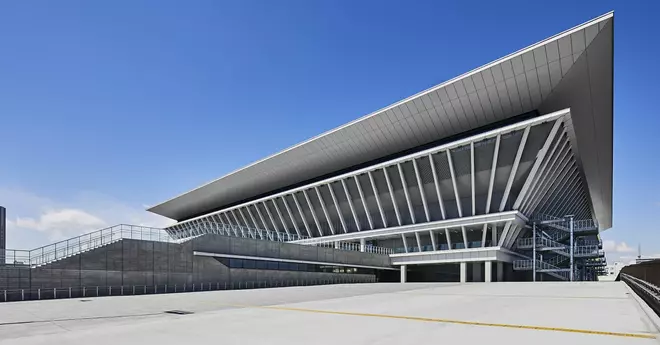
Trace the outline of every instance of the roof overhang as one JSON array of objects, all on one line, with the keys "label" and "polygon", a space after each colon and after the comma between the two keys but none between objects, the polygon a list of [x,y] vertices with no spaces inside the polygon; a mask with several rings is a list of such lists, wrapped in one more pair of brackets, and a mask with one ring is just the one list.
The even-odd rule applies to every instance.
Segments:
[{"label": "roof overhang", "polygon": [[588,187],[595,214],[601,230],[611,227],[612,211],[613,35],[613,13],[606,14],[391,105],[230,173],[218,179],[148,209],[152,212],[177,220],[182,220],[197,216],[313,179],[446,138],[454,137],[468,131],[487,126],[536,110],[543,114],[566,108],[571,108],[574,139],[580,151],[576,153]]}]

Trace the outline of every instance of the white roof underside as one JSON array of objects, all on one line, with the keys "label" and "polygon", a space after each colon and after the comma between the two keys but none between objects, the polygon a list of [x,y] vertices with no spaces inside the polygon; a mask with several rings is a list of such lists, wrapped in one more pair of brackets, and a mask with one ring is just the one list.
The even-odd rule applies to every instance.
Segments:
[{"label": "white roof underside", "polygon": [[177,220],[190,218],[321,176],[498,122],[534,110],[542,114],[571,107],[577,154],[588,187],[595,214],[601,229],[611,228],[612,180],[613,13],[609,13],[585,23],[382,109],[237,170],[207,184],[150,208],[149,211]]}]

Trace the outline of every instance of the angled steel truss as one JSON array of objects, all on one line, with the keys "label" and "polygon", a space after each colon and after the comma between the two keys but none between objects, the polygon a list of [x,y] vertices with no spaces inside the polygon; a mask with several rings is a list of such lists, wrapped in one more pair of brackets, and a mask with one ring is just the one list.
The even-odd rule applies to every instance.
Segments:
[{"label": "angled steel truss", "polygon": [[573,152],[569,108],[441,145],[378,164],[234,206],[175,224],[167,229],[176,239],[207,233],[216,233],[221,229],[233,229],[228,234],[261,239],[295,241],[302,243],[350,242],[360,240],[379,241],[378,245],[398,248],[403,252],[495,246],[514,247],[516,238],[527,230],[520,220],[538,212],[560,216],[570,210],[579,219],[593,219],[592,208],[580,166]]}]

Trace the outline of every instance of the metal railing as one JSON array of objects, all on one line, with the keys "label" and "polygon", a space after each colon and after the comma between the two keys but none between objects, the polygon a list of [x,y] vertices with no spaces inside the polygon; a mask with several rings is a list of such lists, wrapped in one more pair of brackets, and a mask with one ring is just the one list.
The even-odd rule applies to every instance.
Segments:
[{"label": "metal railing", "polygon": [[338,284],[376,283],[378,279],[374,276],[368,277],[338,277],[322,279],[296,279],[282,280],[206,282],[189,284],[108,286],[77,286],[54,288],[10,289],[0,290],[0,302],[50,299],[75,298],[155,294],[226,290],[270,288],[319,285]]},{"label": "metal railing", "polygon": [[333,242],[327,242],[325,243],[313,244],[311,245],[321,247],[332,248],[341,250],[354,251],[360,251],[368,253],[383,254],[393,254],[393,248],[380,247],[371,245],[364,245],[364,251],[359,243],[345,242],[331,243]]},{"label": "metal railing", "polygon": [[123,239],[135,239],[152,241],[180,243],[186,240],[177,240],[172,238],[167,232],[162,229],[147,227],[121,224],[111,227],[102,229],[34,249],[30,250],[5,250],[5,264],[16,265],[28,265],[31,267],[37,267],[46,264],[103,246],[116,242]]},{"label": "metal railing", "polygon": [[652,308],[656,313],[656,314],[660,315],[660,287],[641,279],[625,273],[620,273],[620,280],[624,282],[638,295],[646,302],[648,306]]},{"label": "metal railing", "polygon": [[[9,249],[4,251],[4,256],[0,258],[0,263],[7,265],[21,265],[33,267],[37,267],[66,258],[125,239],[132,239],[173,243],[182,243],[193,239],[207,233],[195,233],[185,237],[177,238],[172,237],[165,229],[122,224],[98,230],[31,250],[17,250]],[[297,240],[306,238],[296,235],[267,230],[259,230],[261,235],[253,231],[254,238],[274,240],[284,242]],[[226,226],[211,234],[215,234],[238,237],[241,233],[245,238],[249,238],[248,232],[255,230],[237,226]],[[360,244],[339,242],[338,245],[331,243],[313,244],[316,246],[336,248],[342,250],[361,251]],[[364,248],[364,252],[380,254],[391,254],[393,249],[367,245]]]}]

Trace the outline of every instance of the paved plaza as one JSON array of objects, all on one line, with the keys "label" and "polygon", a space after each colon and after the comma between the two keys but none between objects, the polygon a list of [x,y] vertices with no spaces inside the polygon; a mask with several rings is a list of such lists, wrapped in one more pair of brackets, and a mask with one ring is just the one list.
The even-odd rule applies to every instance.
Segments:
[{"label": "paved plaza", "polygon": [[[484,283],[374,284],[334,285],[152,295],[33,301],[0,304],[0,344],[185,344],[190,343],[257,344],[413,344],[450,342],[464,344],[506,343],[511,344],[656,344],[658,318],[621,282],[567,283],[539,283]],[[183,315],[166,312],[183,311]]]}]

